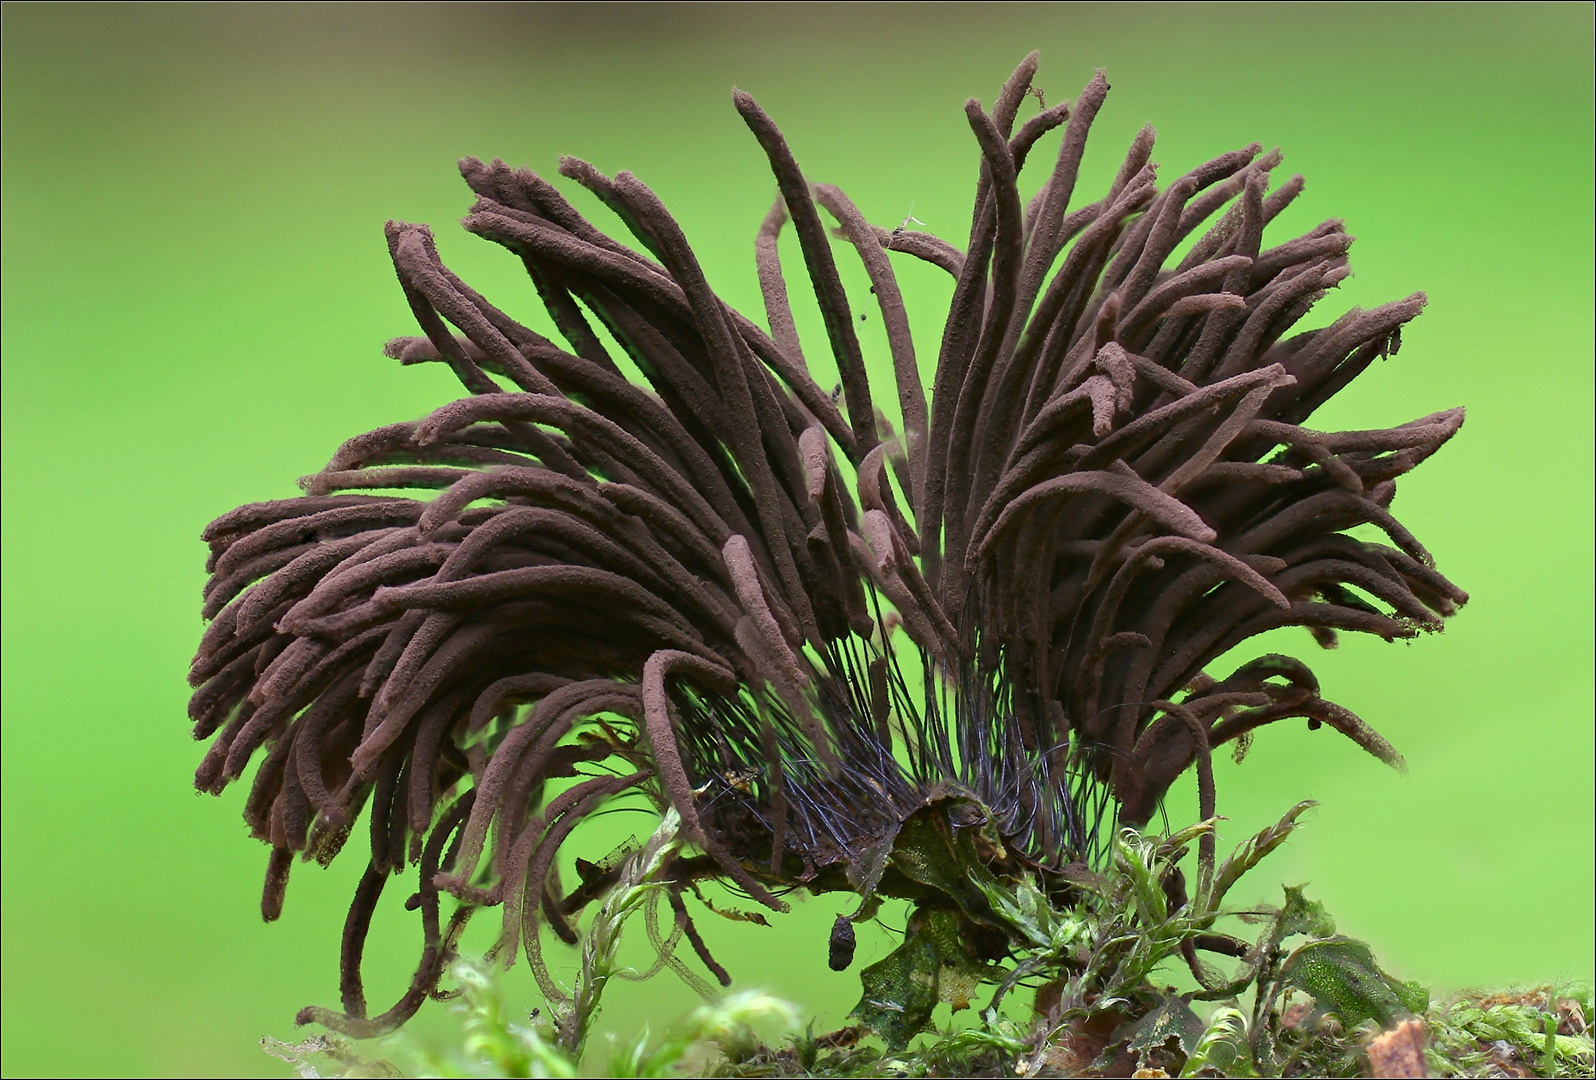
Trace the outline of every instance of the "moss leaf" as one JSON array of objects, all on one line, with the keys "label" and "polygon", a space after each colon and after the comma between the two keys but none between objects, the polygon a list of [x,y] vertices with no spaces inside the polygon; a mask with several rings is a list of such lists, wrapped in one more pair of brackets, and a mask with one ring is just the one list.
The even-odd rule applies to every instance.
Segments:
[{"label": "moss leaf", "polygon": [[1342,935],[1326,939],[1310,941],[1296,949],[1283,964],[1279,976],[1280,982],[1309,994],[1320,1006],[1336,1013],[1346,1027],[1351,1028],[1371,1018],[1382,1027],[1427,1009],[1428,992],[1417,984],[1400,982],[1378,968],[1368,944]]}]

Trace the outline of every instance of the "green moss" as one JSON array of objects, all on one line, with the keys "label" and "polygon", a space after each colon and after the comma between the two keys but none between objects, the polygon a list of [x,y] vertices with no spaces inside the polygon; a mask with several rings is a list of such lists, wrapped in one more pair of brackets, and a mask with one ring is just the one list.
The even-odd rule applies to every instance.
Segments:
[{"label": "green moss", "polygon": [[[1405,1021],[1422,1021],[1429,1071],[1445,1077],[1592,1075],[1592,994],[1588,987],[1431,999],[1427,989],[1384,972],[1367,943],[1339,934],[1331,914],[1300,887],[1286,887],[1280,907],[1240,912],[1223,907],[1224,892],[1296,829],[1303,805],[1240,846],[1187,898],[1170,886],[1188,846],[1210,835],[1214,822],[1202,822],[1159,839],[1121,831],[1108,873],[1077,872],[1062,890],[1029,873],[982,864],[978,846],[933,814],[902,831],[889,856],[892,867],[924,888],[899,949],[862,971],[855,1026],[825,1035],[800,1030],[797,1008],[763,993],[745,991],[710,1000],[654,1040],[646,1029],[629,1042],[612,1044],[603,1074],[618,1077],[712,1076],[745,1077],[1125,1076],[1140,1068],[1149,1076],[1370,1076],[1369,1040]],[[294,1045],[265,1039],[266,1051],[290,1062],[301,1076],[575,1077],[608,979],[637,976],[614,961],[623,926],[638,911],[651,920],[677,840],[674,814],[623,864],[618,880],[595,908],[575,986],[522,1023],[505,1012],[495,980],[481,964],[458,960],[451,969],[458,1037],[438,1046],[401,1032],[367,1048],[330,1035]],[[1011,989],[1039,983],[1035,1008],[1020,1019],[1002,1008]],[[973,1026],[956,1027],[951,1015],[969,1006],[982,983],[996,986]],[[1187,963],[1200,988],[1183,994],[1161,983],[1167,967]],[[1195,959],[1195,947],[1235,953],[1229,974]],[[1003,957],[981,956],[981,931],[1003,934]],[[662,940],[658,969],[680,969],[672,938]],[[1234,923],[1258,927],[1251,942],[1220,932]]]}]

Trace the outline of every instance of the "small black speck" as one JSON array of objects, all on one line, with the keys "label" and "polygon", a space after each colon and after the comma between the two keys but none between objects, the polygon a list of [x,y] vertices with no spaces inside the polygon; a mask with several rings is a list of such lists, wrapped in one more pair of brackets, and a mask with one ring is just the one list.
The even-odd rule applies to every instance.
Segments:
[{"label": "small black speck", "polygon": [[830,935],[828,954],[828,966],[834,971],[843,971],[851,964],[856,946],[856,936],[852,924],[845,915],[838,915]]}]

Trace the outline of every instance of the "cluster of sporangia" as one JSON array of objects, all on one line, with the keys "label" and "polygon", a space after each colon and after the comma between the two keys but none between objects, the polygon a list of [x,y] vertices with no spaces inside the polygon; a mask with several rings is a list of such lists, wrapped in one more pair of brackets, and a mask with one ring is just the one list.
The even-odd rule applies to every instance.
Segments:
[{"label": "cluster of sporangia", "polygon": [[[1115,823],[1145,824],[1178,774],[1196,765],[1203,818],[1213,815],[1212,751],[1287,716],[1331,726],[1393,766],[1402,760],[1378,733],[1327,699],[1301,661],[1271,654],[1216,678],[1204,666],[1253,634],[1299,624],[1328,646],[1341,629],[1401,639],[1435,628],[1466,599],[1390,512],[1396,479],[1437,450],[1463,423],[1461,408],[1388,429],[1328,434],[1303,426],[1316,409],[1398,341],[1422,294],[1286,336],[1347,272],[1349,237],[1338,220],[1268,248],[1262,232],[1303,188],[1300,176],[1269,187],[1280,156],[1249,145],[1156,186],[1151,127],[1138,134],[1109,189],[1093,202],[1072,198],[1087,134],[1109,87],[1100,73],[1073,103],[1045,107],[1014,129],[1035,68],[1034,54],[1009,79],[991,110],[965,105],[981,163],[969,245],[871,225],[839,189],[805,179],[777,127],[746,93],[733,102],[767,156],[780,191],[755,240],[768,330],[716,298],[678,224],[641,180],[564,158],[559,169],[616,214],[638,248],[604,235],[537,174],[467,158],[460,169],[478,197],[463,225],[521,259],[565,346],[524,327],[448,271],[426,226],[390,222],[386,236],[401,285],[424,336],[389,341],[394,359],[449,364],[470,396],[347,441],[295,499],[245,505],[211,524],[205,635],[192,669],[194,737],[214,737],[195,782],[218,793],[260,756],[244,817],[271,850],[262,912],[274,919],[295,857],[330,862],[366,810],[370,856],[343,934],[343,1010],[300,1014],[359,1035],[396,1027],[433,991],[468,915],[481,906],[502,907],[504,957],[524,947],[550,993],[538,946],[541,925],[575,942],[574,917],[614,870],[582,862],[583,883],[566,893],[555,855],[578,822],[632,794],[679,811],[693,852],[672,871],[677,930],[699,945],[679,891],[695,878],[716,877],[777,911],[781,888],[891,890],[881,865],[905,819],[951,791],[1002,841],[990,859],[1046,874],[1098,858]],[[359,961],[384,883],[414,863],[425,948],[410,991],[385,1015],[368,1019]],[[888,252],[941,266],[955,283],[928,396]],[[841,393],[814,381],[795,332],[777,247],[790,219],[827,332]],[[870,279],[890,352],[895,394],[870,383],[835,258],[851,247]],[[1027,203],[1016,177],[1043,135],[1064,128],[1055,166]],[[612,350],[616,343],[649,385],[628,382]],[[1389,546],[1348,535],[1377,525]],[[444,926],[440,895],[459,900]]]}]

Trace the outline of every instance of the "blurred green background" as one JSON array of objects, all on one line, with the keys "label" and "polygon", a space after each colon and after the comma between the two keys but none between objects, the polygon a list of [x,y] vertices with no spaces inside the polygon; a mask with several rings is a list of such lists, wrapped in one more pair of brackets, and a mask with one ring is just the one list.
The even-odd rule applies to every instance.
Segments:
[{"label": "blurred green background", "polygon": [[[1155,122],[1165,179],[1250,140],[1280,146],[1309,187],[1272,235],[1285,239],[1332,215],[1349,221],[1356,274],[1312,319],[1426,290],[1432,299],[1397,357],[1371,370],[1315,420],[1321,426],[1387,426],[1460,403],[1470,408],[1462,435],[1403,484],[1396,511],[1475,599],[1444,635],[1403,645],[1351,640],[1323,655],[1301,634],[1282,642],[1407,755],[1410,776],[1393,774],[1329,731],[1269,730],[1242,766],[1216,766],[1229,843],[1308,796],[1323,803],[1311,827],[1257,872],[1256,898],[1302,880],[1396,972],[1440,988],[1593,976],[1592,500],[1592,6],[1268,6],[88,6],[4,5],[4,1072],[8,1074],[289,1074],[257,1049],[261,1034],[289,1036],[296,1007],[336,1001],[337,942],[358,854],[326,872],[300,868],[281,923],[263,926],[256,912],[266,850],[243,835],[238,789],[217,802],[191,793],[183,675],[199,634],[204,522],[243,501],[286,496],[348,435],[421,414],[457,395],[442,367],[401,370],[378,351],[385,337],[415,332],[387,261],[380,228],[388,216],[434,223],[445,260],[499,304],[531,320],[536,298],[507,254],[452,228],[471,198],[452,166],[466,152],[552,172],[559,153],[637,172],[675,211],[721,295],[758,314],[751,241],[774,184],[727,96],[732,84],[751,90],[780,122],[810,177],[841,184],[878,224],[914,217],[963,246],[977,161],[960,103],[992,95],[1021,55],[1039,47],[1048,101],[1070,98],[1100,65],[1113,80],[1079,191],[1100,191],[1139,125]],[[858,997],[857,977],[824,967],[832,899],[805,904],[771,930],[728,923],[704,928],[742,984],[770,986],[836,1025]],[[691,998],[668,976],[612,990],[603,1022],[616,1031],[669,1021]],[[368,987],[398,997],[418,946],[409,918],[391,911],[379,925]],[[921,357],[932,359],[950,286],[937,270],[902,268]],[[880,935],[860,941],[864,964],[888,947]],[[513,991],[536,1003],[523,967]]]}]

